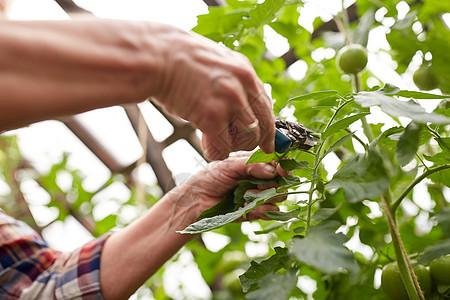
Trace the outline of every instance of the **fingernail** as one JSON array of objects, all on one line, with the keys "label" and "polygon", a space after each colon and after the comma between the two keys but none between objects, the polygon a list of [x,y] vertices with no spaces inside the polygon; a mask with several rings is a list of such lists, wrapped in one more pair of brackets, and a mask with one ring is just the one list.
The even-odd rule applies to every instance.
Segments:
[{"label": "fingernail", "polygon": [[271,165],[267,165],[264,167],[264,171],[269,174],[273,174],[275,170],[275,167]]}]

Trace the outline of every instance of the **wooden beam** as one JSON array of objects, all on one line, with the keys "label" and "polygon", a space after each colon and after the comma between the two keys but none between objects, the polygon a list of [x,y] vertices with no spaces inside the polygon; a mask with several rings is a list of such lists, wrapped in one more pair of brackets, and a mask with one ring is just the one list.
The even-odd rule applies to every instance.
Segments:
[{"label": "wooden beam", "polygon": [[[154,139],[150,131],[147,126],[147,147],[146,160],[151,166],[154,171],[156,177],[160,186],[164,193],[166,193],[175,187],[175,183],[173,179],[172,174],[164,160],[162,153],[164,147]],[[139,108],[136,104],[124,106],[125,111],[127,115],[136,134],[139,132],[139,121],[141,112]]]},{"label": "wooden beam", "polygon": [[73,117],[69,117],[63,120],[63,122],[80,140],[88,149],[94,153],[111,172],[116,173],[121,172],[128,167],[120,165],[117,161],[104,146],[100,144],[96,138],[82,125],[80,121]]}]

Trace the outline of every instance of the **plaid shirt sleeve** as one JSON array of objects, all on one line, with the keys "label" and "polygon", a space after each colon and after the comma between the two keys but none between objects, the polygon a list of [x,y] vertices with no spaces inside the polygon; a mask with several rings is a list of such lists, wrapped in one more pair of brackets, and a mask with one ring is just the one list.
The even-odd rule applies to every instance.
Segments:
[{"label": "plaid shirt sleeve", "polygon": [[6,215],[0,211],[0,299],[78,299],[82,300],[103,299],[100,290],[100,276],[99,271],[101,250],[108,235],[102,237],[89,242],[80,248],[70,253],[63,253],[50,248],[42,238],[26,224]]}]

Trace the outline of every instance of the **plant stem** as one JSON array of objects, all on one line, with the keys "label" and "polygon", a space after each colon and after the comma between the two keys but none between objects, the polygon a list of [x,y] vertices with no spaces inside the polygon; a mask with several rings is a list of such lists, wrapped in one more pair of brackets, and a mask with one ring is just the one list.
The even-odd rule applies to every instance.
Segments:
[{"label": "plant stem", "polygon": [[395,201],[391,204],[390,210],[394,215],[396,211],[401,202],[416,185],[425,178],[430,175],[436,172],[450,168],[450,164],[445,164],[447,165],[443,165],[433,168],[431,168],[426,171],[421,175],[415,179]]},{"label": "plant stem", "polygon": [[418,283],[417,278],[414,273],[411,263],[405,250],[402,242],[394,219],[384,195],[382,195],[381,198],[383,203],[385,207],[386,214],[388,219],[388,224],[390,232],[392,238],[392,242],[400,274],[410,300],[425,300],[423,293]]},{"label": "plant stem", "polygon": [[[362,117],[364,118],[361,118],[362,126],[364,134],[365,134],[369,141],[369,143],[373,141],[375,138],[372,130],[370,126],[367,121],[366,117]],[[359,93],[362,89],[361,82],[358,74],[353,74],[352,79],[353,90],[357,93]]]}]

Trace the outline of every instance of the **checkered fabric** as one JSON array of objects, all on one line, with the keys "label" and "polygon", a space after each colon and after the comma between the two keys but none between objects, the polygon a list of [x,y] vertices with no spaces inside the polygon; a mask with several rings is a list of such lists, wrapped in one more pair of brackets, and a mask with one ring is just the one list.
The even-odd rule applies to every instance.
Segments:
[{"label": "checkered fabric", "polygon": [[91,241],[73,252],[65,253],[51,249],[41,237],[26,224],[11,217],[0,211],[0,299],[10,300],[15,299],[79,299],[84,300],[103,299],[100,290],[100,280],[99,276],[100,256],[107,235]]}]

